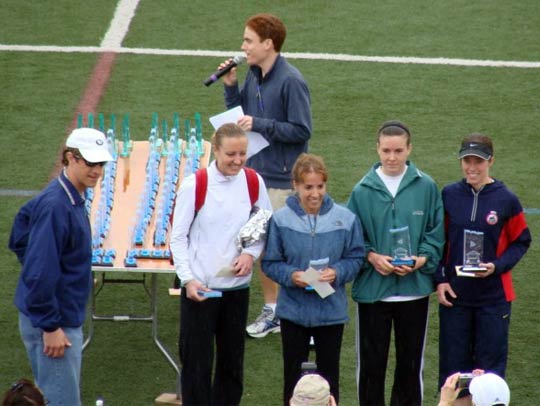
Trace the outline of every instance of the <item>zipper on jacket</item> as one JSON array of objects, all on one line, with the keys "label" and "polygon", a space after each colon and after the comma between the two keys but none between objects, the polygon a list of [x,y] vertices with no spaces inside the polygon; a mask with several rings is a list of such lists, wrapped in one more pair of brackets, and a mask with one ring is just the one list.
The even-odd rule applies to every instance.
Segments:
[{"label": "zipper on jacket", "polygon": [[312,224],[311,217],[308,213],[307,216],[309,224],[311,236],[313,237],[315,236],[317,217],[317,215],[314,215],[313,218],[313,222]]},{"label": "zipper on jacket", "polygon": [[482,185],[478,191],[477,191],[472,187],[471,186],[471,190],[473,194],[473,203],[470,221],[473,222],[475,221],[478,207],[478,198],[480,193],[483,189],[485,185]]},{"label": "zipper on jacket", "polygon": [[392,220],[392,225],[395,226],[396,226],[396,220],[395,203],[395,198],[393,195],[391,198],[391,202]]}]

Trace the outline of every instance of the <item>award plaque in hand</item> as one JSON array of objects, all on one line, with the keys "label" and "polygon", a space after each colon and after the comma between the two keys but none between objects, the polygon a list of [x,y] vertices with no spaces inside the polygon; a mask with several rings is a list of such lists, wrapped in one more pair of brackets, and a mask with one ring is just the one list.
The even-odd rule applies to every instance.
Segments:
[{"label": "award plaque in hand", "polygon": [[415,264],[415,260],[411,256],[411,248],[409,230],[409,226],[389,230],[391,235],[392,249],[392,254],[393,258],[391,264],[395,266],[399,266],[403,265],[413,267]]},{"label": "award plaque in hand", "polygon": [[486,272],[487,268],[479,266],[481,265],[483,254],[483,245],[484,233],[470,230],[464,230],[464,242],[463,265],[460,270],[462,272]]}]

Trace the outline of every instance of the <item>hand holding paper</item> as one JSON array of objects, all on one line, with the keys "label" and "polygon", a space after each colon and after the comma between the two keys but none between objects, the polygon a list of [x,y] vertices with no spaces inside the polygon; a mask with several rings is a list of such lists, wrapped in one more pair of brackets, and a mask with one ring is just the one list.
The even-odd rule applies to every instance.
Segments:
[{"label": "hand holding paper", "polygon": [[235,268],[232,266],[226,266],[222,268],[221,268],[215,276],[218,277],[235,277],[237,272]]},{"label": "hand holding paper", "polygon": [[[240,118],[244,116],[243,110],[241,106],[238,106],[234,108],[208,118],[214,129],[217,129],[224,124],[229,123],[237,123]],[[269,145],[268,141],[263,137],[260,133],[252,131],[247,131],[248,141],[248,149],[247,154],[248,158],[254,155]]]},{"label": "hand holding paper", "polygon": [[309,267],[303,274],[301,278],[307,283],[312,286],[319,296],[323,299],[330,295],[334,293],[335,291],[331,285],[327,282],[319,282],[320,272],[311,267]]}]

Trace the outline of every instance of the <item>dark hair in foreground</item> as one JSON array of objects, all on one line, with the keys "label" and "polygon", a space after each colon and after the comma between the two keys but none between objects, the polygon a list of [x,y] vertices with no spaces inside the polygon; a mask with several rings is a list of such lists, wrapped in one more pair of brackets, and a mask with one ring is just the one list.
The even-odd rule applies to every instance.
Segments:
[{"label": "dark hair in foreground", "polygon": [[5,393],[2,402],[2,406],[45,406],[46,404],[44,396],[38,388],[29,380],[22,378],[13,384]]}]

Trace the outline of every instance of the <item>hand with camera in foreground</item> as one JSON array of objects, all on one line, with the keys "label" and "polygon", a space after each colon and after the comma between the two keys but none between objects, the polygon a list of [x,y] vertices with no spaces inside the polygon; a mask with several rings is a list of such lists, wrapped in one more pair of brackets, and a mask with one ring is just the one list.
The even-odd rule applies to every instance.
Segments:
[{"label": "hand with camera in foreground", "polygon": [[461,390],[457,385],[459,378],[460,373],[458,372],[451,375],[446,379],[445,383],[441,389],[440,399],[438,405],[439,406],[452,406],[458,395]]},{"label": "hand with camera in foreground", "polygon": [[[458,399],[457,398],[460,392],[467,387],[459,384],[460,379],[460,375],[464,375],[464,373],[456,372],[448,377],[445,382],[445,383],[441,389],[440,399],[438,405],[439,406],[472,406],[472,400],[470,395],[468,395]],[[476,377],[484,374],[484,370],[480,369],[476,369],[472,371],[472,375]]]}]

